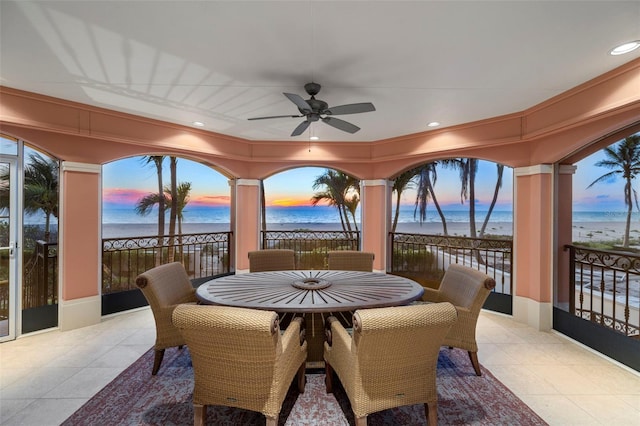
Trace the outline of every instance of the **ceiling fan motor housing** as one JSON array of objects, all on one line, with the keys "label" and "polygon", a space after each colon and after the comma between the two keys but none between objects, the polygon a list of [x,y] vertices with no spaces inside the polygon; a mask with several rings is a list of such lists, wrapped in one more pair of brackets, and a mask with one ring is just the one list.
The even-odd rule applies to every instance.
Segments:
[{"label": "ceiling fan motor housing", "polygon": [[299,117],[305,117],[305,120],[296,127],[290,136],[300,136],[309,126],[313,122],[321,121],[335,128],[352,134],[360,130],[358,126],[343,120],[333,117],[333,115],[341,115],[375,111],[375,107],[370,103],[360,103],[341,105],[329,108],[328,103],[324,101],[315,98],[321,89],[321,85],[317,83],[311,82],[304,85],[305,91],[310,95],[310,99],[304,100],[300,95],[289,93],[283,93],[290,101],[296,105],[301,115],[297,116],[293,115],[285,115],[249,118],[249,120],[280,118],[290,117],[294,118]]},{"label": "ceiling fan motor housing", "polygon": [[319,93],[321,86],[320,84],[313,82],[304,85],[305,91],[312,97]]},{"label": "ceiling fan motor housing", "polygon": [[[310,99],[306,100],[306,101],[312,109],[313,113],[319,114],[324,113],[324,111],[328,108],[328,104],[324,101],[315,99],[313,96]],[[303,111],[303,110],[299,108],[300,112],[303,114],[308,114],[308,111]]]}]

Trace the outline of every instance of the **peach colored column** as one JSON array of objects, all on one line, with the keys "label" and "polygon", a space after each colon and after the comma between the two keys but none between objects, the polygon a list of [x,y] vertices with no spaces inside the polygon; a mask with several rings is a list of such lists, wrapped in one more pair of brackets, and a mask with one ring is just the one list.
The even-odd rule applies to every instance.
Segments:
[{"label": "peach colored column", "polygon": [[236,257],[235,246],[236,248],[235,238],[237,229],[236,228],[236,214],[237,210],[236,195],[236,180],[231,178],[228,182],[230,189],[230,225],[229,229],[232,233],[229,248],[230,264],[230,270],[234,271],[236,267]]},{"label": "peach colored column", "polygon": [[101,165],[71,162],[66,161],[62,163],[59,223],[60,227],[59,281],[60,285],[59,327],[62,331],[99,323],[101,319],[101,300],[100,293],[101,259]]},{"label": "peach colored column", "polygon": [[390,226],[391,211],[390,182],[384,179],[377,180],[361,180],[361,214],[362,240],[361,245],[363,251],[372,252],[375,254],[374,263],[374,271],[381,272],[386,272],[387,250],[387,237]]},{"label": "peach colored column", "polygon": [[248,251],[259,249],[260,227],[260,181],[256,179],[237,179],[235,183],[235,220],[231,219],[235,224],[235,229],[233,229],[235,242],[235,267],[236,273],[241,273],[248,272],[249,267],[248,258]]},{"label": "peach colored column", "polygon": [[556,254],[553,245],[553,186],[553,166],[544,164],[515,169],[514,232],[514,267],[513,276],[515,291],[513,298],[513,315],[515,319],[540,330],[550,330],[552,325],[552,307],[551,302],[553,275],[553,260]]},{"label": "peach colored column", "polygon": [[557,273],[555,278],[554,295],[554,306],[568,310],[569,304],[569,252],[564,250],[564,246],[573,242],[572,204],[573,200],[572,193],[573,175],[578,167],[571,165],[560,165],[558,168],[556,200],[557,222],[556,230],[557,234],[557,243],[555,248],[556,254],[555,258],[556,262],[555,269]]}]

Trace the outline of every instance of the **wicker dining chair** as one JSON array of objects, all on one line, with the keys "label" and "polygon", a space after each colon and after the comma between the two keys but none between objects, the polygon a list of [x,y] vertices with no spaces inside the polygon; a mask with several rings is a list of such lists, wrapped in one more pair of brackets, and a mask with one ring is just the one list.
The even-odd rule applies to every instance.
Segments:
[{"label": "wicker dining chair", "polygon": [[333,270],[350,270],[357,271],[372,272],[373,270],[374,253],[351,250],[328,251],[328,269]]},{"label": "wicker dining chair", "polygon": [[232,307],[203,305],[181,305],[173,312],[173,321],[184,337],[191,355],[195,379],[193,391],[194,425],[205,425],[207,405],[236,407],[265,414],[267,426],[273,426],[277,424],[283,401],[296,374],[299,392],[304,392],[305,380],[305,363],[307,347],[304,337],[303,322],[301,318],[293,320],[284,332],[280,333],[277,313],[269,311]]},{"label": "wicker dining chair", "polygon": [[288,249],[266,249],[262,250],[251,251],[248,253],[249,261],[249,268],[250,272],[276,271],[281,270],[295,270],[295,251]]},{"label": "wicker dining chair", "polygon": [[[354,250],[337,250],[328,252],[328,270],[346,270],[366,272],[373,272],[374,253]],[[352,320],[354,311],[346,311],[333,313],[339,319],[343,326],[350,328],[352,325]]]},{"label": "wicker dining chair", "polygon": [[182,264],[178,262],[174,262],[155,267],[137,276],[136,284],[141,290],[149,304],[153,314],[156,326],[155,357],[151,375],[156,375],[161,365],[164,355],[165,349],[171,347],[182,347],[185,343],[179,331],[172,323],[171,318],[174,308],[178,305],[184,303],[197,303],[196,293]]},{"label": "wicker dining chair", "polygon": [[459,348],[467,351],[475,372],[477,376],[481,376],[481,372],[477,354],[478,348],[476,340],[476,327],[479,313],[489,294],[494,289],[496,284],[494,279],[482,272],[467,266],[456,264],[450,264],[446,271],[438,289],[426,288],[421,300],[428,302],[449,302],[455,306],[458,313],[458,320],[448,333],[443,344],[452,348]]},{"label": "wicker dining chair", "polygon": [[327,319],[327,340],[324,346],[324,356],[326,367],[326,387],[329,394],[333,389],[333,372],[335,371],[347,394],[358,426],[366,425],[368,414],[396,407],[423,403],[428,424],[433,426],[437,425],[437,403],[436,370],[439,351],[445,336],[457,319],[456,309],[449,303],[428,304],[358,310],[354,315],[353,337],[334,316]]}]

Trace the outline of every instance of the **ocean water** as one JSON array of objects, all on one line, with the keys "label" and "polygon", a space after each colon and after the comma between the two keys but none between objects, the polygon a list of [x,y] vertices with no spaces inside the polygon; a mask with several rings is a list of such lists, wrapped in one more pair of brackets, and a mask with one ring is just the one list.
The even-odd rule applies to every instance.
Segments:
[{"label": "ocean water", "polygon": [[[267,207],[267,222],[275,224],[294,223],[317,224],[334,223],[340,223],[339,213],[335,207],[327,206],[299,206],[295,207]],[[229,223],[229,207],[204,207],[198,206],[185,209],[183,223]],[[103,211],[103,224],[153,224],[157,223],[157,214],[152,213],[147,216],[138,216],[133,209],[117,208],[105,209]],[[414,215],[414,206],[402,206],[400,210],[399,223],[412,223],[419,221]],[[448,222],[468,222],[468,211],[446,210],[445,215]],[[512,211],[494,211],[491,218],[491,222],[512,222]],[[441,222],[435,209],[427,210],[426,222]],[[476,217],[478,221],[483,221],[487,211],[478,211]],[[355,217],[359,219],[360,211],[358,210]]]},{"label": "ocean water", "polygon": [[[285,229],[296,229],[299,223],[299,228],[314,229],[314,224],[320,227],[341,230],[340,218],[335,207],[327,206],[304,206],[300,207],[268,207],[267,212],[267,222],[276,230],[280,224]],[[139,216],[133,208],[116,208],[105,206],[102,213],[102,238],[118,238],[130,236],[151,235],[156,234],[157,216],[153,212],[147,216]],[[222,232],[229,230],[229,207],[219,207],[187,206],[184,212],[183,233]],[[626,217],[626,212],[573,212],[573,223],[588,222],[600,223],[613,222],[623,222]],[[494,211],[491,216],[490,224],[506,224],[508,225],[499,227],[503,232],[509,232],[509,224],[513,222],[513,211]],[[464,210],[445,210],[444,213],[448,224],[469,223],[469,213]],[[414,206],[402,206],[400,209],[399,224],[420,223],[413,215]],[[440,218],[434,208],[427,209],[426,223],[440,224]],[[25,218],[25,225],[44,225],[44,217],[33,215]],[[476,211],[476,221],[481,224],[484,219],[487,211]],[[634,213],[632,220],[636,223],[640,222],[640,213]],[[52,220],[51,232],[57,232],[57,222]],[[359,210],[355,218],[361,217]]]},{"label": "ocean water", "polygon": [[[313,224],[340,223],[339,215],[335,207],[327,206],[300,206],[296,207],[268,207],[267,212],[267,223],[280,224],[298,223]],[[223,207],[187,206],[184,212],[183,224],[210,223],[229,223],[229,207]],[[103,225],[128,224],[157,224],[157,215],[153,212],[145,217],[136,214],[134,208],[121,208],[103,207]],[[624,222],[626,218],[626,212],[620,211],[586,211],[582,212],[573,212],[573,222]],[[443,211],[448,223],[469,222],[467,210],[454,210],[448,209]],[[415,223],[420,221],[414,215],[414,206],[401,206],[399,219],[399,223]],[[499,211],[493,210],[490,223],[513,222],[513,211]],[[435,208],[428,208],[425,223],[440,223],[440,219]],[[44,224],[44,218],[39,215],[25,216],[25,224]],[[483,222],[487,211],[476,211],[476,222]],[[640,213],[634,212],[632,216],[632,222],[640,222]],[[356,217],[359,221],[360,212],[356,211]]]}]

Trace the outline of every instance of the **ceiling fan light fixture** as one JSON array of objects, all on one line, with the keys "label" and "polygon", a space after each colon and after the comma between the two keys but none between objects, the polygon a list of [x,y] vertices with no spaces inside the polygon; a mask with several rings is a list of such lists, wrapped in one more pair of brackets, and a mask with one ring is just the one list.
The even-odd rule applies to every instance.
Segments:
[{"label": "ceiling fan light fixture", "polygon": [[335,115],[344,115],[371,112],[376,110],[373,104],[369,102],[357,103],[342,105],[331,107],[325,101],[315,98],[321,89],[321,85],[317,83],[311,82],[304,85],[305,90],[311,99],[304,100],[300,95],[289,93],[282,94],[297,106],[300,115],[283,115],[247,118],[250,120],[257,120],[292,117],[293,118],[299,118],[303,117],[306,119],[296,127],[290,136],[294,137],[300,135],[314,122],[320,121],[335,128],[352,134],[360,130],[358,126],[346,121],[333,117]]},{"label": "ceiling fan light fixture", "polygon": [[203,127],[206,125],[202,122],[198,121],[196,121],[192,122],[193,125],[197,127]]},{"label": "ceiling fan light fixture", "polygon": [[309,138],[311,141],[315,141],[319,140],[319,137],[318,136],[312,136]]},{"label": "ceiling fan light fixture", "polygon": [[636,40],[634,41],[628,42],[615,47],[609,53],[614,56],[621,55],[632,52],[640,47],[640,40]]},{"label": "ceiling fan light fixture", "polygon": [[434,121],[427,123],[428,128],[429,127],[436,127],[440,125],[440,122]]}]

